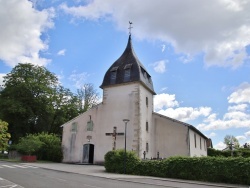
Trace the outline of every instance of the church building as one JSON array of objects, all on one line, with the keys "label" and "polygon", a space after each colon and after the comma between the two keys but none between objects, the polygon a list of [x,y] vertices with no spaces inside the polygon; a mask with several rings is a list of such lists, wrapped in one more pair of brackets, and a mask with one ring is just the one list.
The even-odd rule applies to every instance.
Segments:
[{"label": "church building", "polygon": [[108,151],[116,149],[125,149],[128,151],[134,151],[140,159],[163,158],[167,158],[171,156],[207,156],[207,137],[194,127],[194,126],[154,112],[153,98],[155,94],[152,78],[136,55],[133,48],[130,33],[127,45],[123,53],[109,68],[104,76],[103,81],[100,87],[103,91],[103,101],[99,104],[62,125],[63,129],[62,145],[63,149],[63,162],[68,163],[84,163],[99,164],[104,162],[104,156]]}]

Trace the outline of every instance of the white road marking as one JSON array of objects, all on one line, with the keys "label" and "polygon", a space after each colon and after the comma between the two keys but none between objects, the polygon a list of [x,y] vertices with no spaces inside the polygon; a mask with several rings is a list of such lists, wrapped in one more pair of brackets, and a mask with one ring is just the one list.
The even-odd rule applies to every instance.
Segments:
[{"label": "white road marking", "polygon": [[1,165],[4,167],[11,168],[15,168],[15,167],[7,165]]},{"label": "white road marking", "polygon": [[27,168],[29,167],[17,165],[13,165],[13,166],[21,168]]},{"label": "white road marking", "polygon": [[38,167],[27,165],[23,165],[23,167],[32,168],[38,168]]}]

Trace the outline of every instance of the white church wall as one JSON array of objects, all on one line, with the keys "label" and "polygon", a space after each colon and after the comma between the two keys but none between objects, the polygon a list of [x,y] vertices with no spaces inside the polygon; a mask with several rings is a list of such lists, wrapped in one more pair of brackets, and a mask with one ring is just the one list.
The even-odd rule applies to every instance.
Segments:
[{"label": "white church wall", "polygon": [[179,123],[178,121],[174,121],[158,114],[153,113],[153,119],[155,127],[155,143],[156,153],[159,152],[159,157],[163,158],[167,158],[171,156],[189,156],[188,139],[188,130],[187,126],[184,125]]},{"label": "white church wall", "polygon": [[[154,137],[155,135],[153,126],[152,122],[153,102],[153,94],[147,89],[144,86],[140,85],[140,108],[139,106],[140,114],[140,143],[139,156],[140,158],[144,158],[144,157],[143,153],[146,152],[146,156],[153,156],[155,153],[154,141]],[[146,129],[146,123],[148,127],[147,131]]]},{"label": "white church wall", "polygon": [[198,157],[203,156],[207,156],[207,151],[206,140],[203,136],[196,132],[191,129],[189,129],[190,148],[190,156],[196,156]]}]

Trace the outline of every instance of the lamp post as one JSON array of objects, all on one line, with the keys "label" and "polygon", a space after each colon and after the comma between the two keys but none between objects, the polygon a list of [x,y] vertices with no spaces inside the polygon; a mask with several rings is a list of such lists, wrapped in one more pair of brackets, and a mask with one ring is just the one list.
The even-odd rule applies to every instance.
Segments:
[{"label": "lamp post", "polygon": [[131,120],[127,119],[123,119],[123,121],[125,124],[125,135],[124,133],[125,137],[125,146],[124,159],[124,174],[126,174],[126,135],[127,123]]}]

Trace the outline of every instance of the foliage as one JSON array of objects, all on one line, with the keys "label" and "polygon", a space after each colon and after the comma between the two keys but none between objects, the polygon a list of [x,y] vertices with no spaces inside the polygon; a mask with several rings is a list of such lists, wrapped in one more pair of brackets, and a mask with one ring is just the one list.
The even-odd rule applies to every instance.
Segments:
[{"label": "foliage", "polygon": [[[127,167],[127,172],[130,174],[135,174],[139,175],[160,177],[182,179],[201,181],[215,182],[226,183],[239,184],[243,184],[250,185],[250,158],[234,157],[227,157],[229,158],[221,157],[171,157],[164,160],[133,160],[129,167]],[[108,172],[112,172],[123,173],[122,168],[121,170],[123,156],[119,154],[119,152],[114,151],[108,152],[105,156],[105,167]]]},{"label": "foliage", "polygon": [[36,153],[42,146],[44,143],[42,142],[37,138],[32,135],[27,135],[26,137],[22,137],[19,142],[16,146],[17,151],[21,153],[22,154],[28,155],[32,155]]},{"label": "foliage", "polygon": [[77,90],[77,96],[79,100],[79,106],[80,112],[84,112],[86,111],[98,103],[99,99],[98,93],[97,92],[94,88],[93,84],[88,83],[86,84],[85,84],[81,87],[82,88]]},{"label": "foliage", "polygon": [[[109,152],[105,154],[105,161],[104,165],[107,171],[109,172],[120,173],[124,173],[124,164],[125,151],[123,150],[115,150],[113,151],[109,151]],[[134,167],[136,167],[140,160],[139,159],[136,155],[135,152],[129,151],[127,151],[126,154],[126,173],[129,174],[133,174],[134,170],[135,171]]]},{"label": "foliage", "polygon": [[79,114],[78,103],[78,98],[67,89],[64,88],[60,85],[56,76],[45,68],[44,67],[30,64],[18,64],[14,69],[4,77],[4,82],[3,89],[0,93],[0,118],[9,123],[9,131],[11,134],[13,143],[16,143],[20,137],[23,137],[27,134],[31,134],[45,132],[61,134],[61,130],[60,125],[61,125]]},{"label": "foliage", "polygon": [[61,140],[60,139],[57,135],[51,133],[51,134],[46,133],[42,132],[43,133],[35,134],[30,134],[25,137],[20,138],[20,142],[17,144],[12,146],[12,149],[16,149],[18,151],[23,154],[27,154],[31,155],[32,154],[36,155],[38,160],[43,160],[57,162],[61,162],[62,158]]},{"label": "foliage", "polygon": [[8,131],[8,123],[4,121],[3,122],[0,118],[0,151],[5,151],[7,148],[8,144],[8,140],[9,140],[11,136],[10,135],[7,131]]},{"label": "foliage", "polygon": [[229,148],[230,150],[232,148],[231,144],[233,144],[233,147],[238,148],[239,148],[240,145],[238,139],[232,135],[226,135],[224,138],[224,144],[226,144]]},{"label": "foliage", "polygon": [[39,160],[44,160],[48,161],[61,162],[62,158],[62,154],[61,141],[60,139],[57,135],[53,134],[43,133],[45,132],[39,134],[33,135],[36,137],[42,142],[44,143],[42,147],[36,152],[36,154]]},{"label": "foliage", "polygon": [[[224,151],[218,150],[212,148],[208,148],[207,153],[208,156],[215,157],[231,157],[231,151],[229,150]],[[233,156],[236,157],[243,157],[245,158],[250,157],[250,149],[246,148],[238,148],[235,150],[233,150]]]}]

